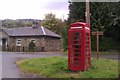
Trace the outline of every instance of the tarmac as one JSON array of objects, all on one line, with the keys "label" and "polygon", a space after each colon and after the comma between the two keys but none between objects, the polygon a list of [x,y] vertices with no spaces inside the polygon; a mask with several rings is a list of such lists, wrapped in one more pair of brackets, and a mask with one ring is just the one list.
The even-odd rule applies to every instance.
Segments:
[{"label": "tarmac", "polygon": [[[67,57],[67,54],[62,54],[58,52],[37,52],[31,53],[17,52],[2,52],[1,54],[0,52],[0,56],[2,53],[2,78],[37,78],[38,76],[30,74],[25,74],[21,72],[16,64],[16,61],[21,59],[32,58],[38,58],[49,57],[56,56]],[[113,54],[109,55],[99,55],[99,58],[103,58],[107,59],[118,60],[118,55],[116,54]],[[93,54],[92,55],[91,54],[92,58],[96,58],[97,55]],[[39,78],[45,78],[45,76],[39,76]]]}]

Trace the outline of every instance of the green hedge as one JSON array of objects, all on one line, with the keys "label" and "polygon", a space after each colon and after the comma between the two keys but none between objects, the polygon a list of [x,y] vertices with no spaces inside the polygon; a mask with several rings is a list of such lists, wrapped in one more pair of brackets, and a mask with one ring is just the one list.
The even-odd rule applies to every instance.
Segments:
[{"label": "green hedge", "polygon": [[[107,37],[100,37],[99,40],[99,50],[102,51],[109,51],[118,50],[119,45],[117,45],[119,44],[112,39],[113,38]],[[92,51],[96,51],[96,36],[92,36],[91,39],[91,49]]]},{"label": "green hedge", "polygon": [[36,46],[34,42],[30,42],[29,44],[29,48],[28,49],[30,52],[34,52],[35,50],[35,48]]}]

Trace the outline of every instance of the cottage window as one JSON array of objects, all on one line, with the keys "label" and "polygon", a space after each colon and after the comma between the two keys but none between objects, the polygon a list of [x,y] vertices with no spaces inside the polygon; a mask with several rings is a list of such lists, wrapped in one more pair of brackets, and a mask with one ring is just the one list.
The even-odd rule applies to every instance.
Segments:
[{"label": "cottage window", "polygon": [[21,46],[22,39],[17,39],[16,44],[16,46]]},{"label": "cottage window", "polygon": [[35,44],[35,39],[31,39],[30,42],[34,42]]}]

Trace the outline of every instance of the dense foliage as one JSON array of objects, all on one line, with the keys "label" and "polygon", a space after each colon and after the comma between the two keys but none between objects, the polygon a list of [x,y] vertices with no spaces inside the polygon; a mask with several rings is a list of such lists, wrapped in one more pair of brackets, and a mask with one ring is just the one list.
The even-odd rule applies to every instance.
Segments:
[{"label": "dense foliage", "polygon": [[31,19],[20,19],[14,20],[10,19],[6,19],[4,20],[0,20],[2,23],[2,25],[0,26],[7,28],[11,28],[24,27],[32,26],[34,21],[37,21],[40,25],[41,20]]},{"label": "dense foliage", "polygon": [[[111,37],[118,41],[120,40],[120,36],[119,38],[120,32],[120,2],[116,2],[112,3],[108,2],[98,2],[100,3],[95,2],[91,2],[90,5],[90,11],[91,27],[91,31],[96,31],[96,30],[100,31],[104,31],[106,37],[107,36]],[[85,3],[83,2],[70,2],[69,9],[69,20],[68,18],[69,23],[75,22],[78,21],[85,21]]]},{"label": "dense foliage", "polygon": [[41,21],[41,25],[56,33],[60,35],[61,35],[62,32],[65,25],[65,22],[58,18],[56,18],[55,14],[49,13],[47,14],[46,14],[44,19],[45,20]]},{"label": "dense foliage", "polygon": [[[120,48],[120,45],[116,43],[117,42],[110,37],[101,37],[100,35],[99,44],[99,50],[102,51],[109,51],[109,52],[113,51],[118,50],[118,45]],[[92,46],[91,44],[91,49],[92,51],[96,51],[97,50],[96,47],[96,36],[92,36],[91,38],[91,42]]]},{"label": "dense foliage", "polygon": [[68,42],[68,27],[66,26],[65,25],[62,33],[62,39],[63,43],[62,41],[63,45],[62,46],[65,52],[67,50]]},{"label": "dense foliage", "polygon": [[31,52],[34,52],[35,50],[36,45],[35,44],[32,40],[29,44],[29,48],[27,49]]},{"label": "dense foliage", "polygon": [[[100,39],[101,43],[100,41],[100,46],[102,49],[99,50],[104,50],[102,51],[106,50],[113,49],[119,49],[117,48],[113,48],[113,46],[115,46],[119,47],[113,43],[117,42],[115,43],[120,43],[120,35],[119,37],[120,33],[120,2],[113,2],[115,3],[109,2],[91,2],[90,5],[90,19],[91,27],[91,31],[102,31],[104,32],[104,36],[109,38],[102,38]],[[77,21],[85,22],[85,17],[86,19],[85,14],[86,6],[85,2],[69,2],[69,13],[68,24],[70,24]],[[92,45],[92,46],[96,46],[93,42]],[[96,47],[93,47],[94,49],[91,50],[95,50],[95,48]],[[104,49],[102,48],[106,48],[107,49]],[[111,39],[112,38],[114,39]],[[107,43],[104,43],[105,42]],[[108,43],[109,42],[111,43]],[[102,45],[103,44],[105,45]]]}]

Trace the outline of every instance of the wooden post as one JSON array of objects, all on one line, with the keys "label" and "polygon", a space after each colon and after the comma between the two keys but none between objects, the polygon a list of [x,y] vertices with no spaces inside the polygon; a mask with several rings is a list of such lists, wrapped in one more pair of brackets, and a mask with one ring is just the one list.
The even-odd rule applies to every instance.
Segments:
[{"label": "wooden post", "polygon": [[97,59],[99,59],[99,36],[104,34],[102,33],[104,32],[95,31],[97,32],[92,32],[92,35],[95,36],[96,36],[96,47],[97,55]]},{"label": "wooden post", "polygon": [[90,7],[89,0],[86,0],[86,23],[90,25]]},{"label": "wooden post", "polygon": [[99,34],[97,30],[97,35],[96,36],[97,40],[96,38],[97,42],[96,40],[97,44],[96,42],[97,54],[97,59],[99,59]]}]

